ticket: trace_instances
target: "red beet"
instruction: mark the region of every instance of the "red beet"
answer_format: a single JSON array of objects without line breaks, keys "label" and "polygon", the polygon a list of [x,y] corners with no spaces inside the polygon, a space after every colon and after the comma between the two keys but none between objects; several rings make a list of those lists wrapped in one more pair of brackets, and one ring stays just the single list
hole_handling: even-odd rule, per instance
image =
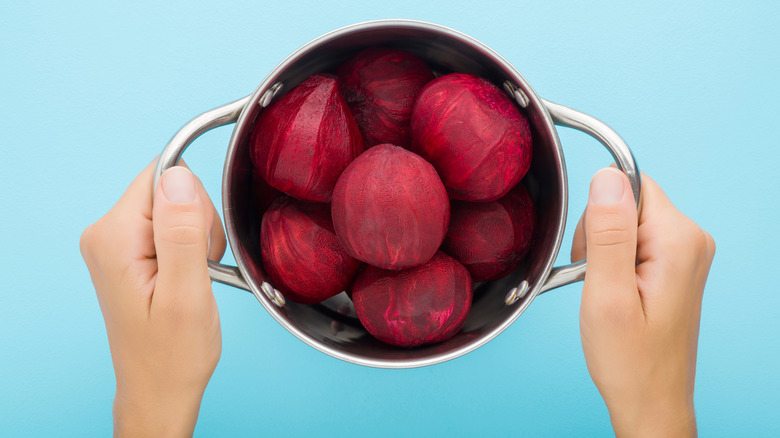
[{"label": "red beet", "polygon": [[530,166],[532,153],[531,135],[528,121],[501,90],[485,80],[470,74],[454,73],[436,79],[428,83],[420,93],[414,107],[411,120],[412,145],[411,149],[433,164],[452,198],[461,200],[485,202],[499,199],[521,180]]},{"label": "red beet", "polygon": [[262,215],[274,200],[283,195],[282,193],[272,187],[265,181],[260,173],[257,169],[253,169],[252,174],[252,195],[258,212]]},{"label": "red beet", "polygon": [[273,202],[263,217],[261,228],[261,253],[264,268],[272,284],[284,294],[286,298],[302,303],[317,303],[334,295],[350,287],[356,276],[361,263],[347,254],[334,231],[330,215],[329,205],[325,204],[303,202],[284,195]]},{"label": "red beet", "polygon": [[350,164],[339,179],[333,194],[332,215],[336,232],[350,255],[369,264],[386,269],[401,269],[426,263],[436,252],[445,236],[449,219],[449,202],[446,191],[434,168],[419,156],[403,148],[387,144],[370,148]]},{"label": "red beet", "polygon": [[414,102],[423,85],[435,77],[424,61],[416,55],[411,53],[383,47],[372,47],[362,51],[346,62],[339,68],[338,73],[346,100],[362,133],[366,147],[388,143],[408,148],[410,144],[409,123]]},{"label": "red beet", "polygon": [[250,154],[254,165],[270,185],[290,195],[300,199],[321,202],[329,202],[336,182],[340,174],[353,159],[363,151],[362,139],[358,128],[341,94],[337,79],[333,74],[315,74],[274,102],[259,115],[250,138]]},{"label": "red beet", "polygon": [[353,301],[356,312],[365,329],[379,340],[394,345],[407,347],[443,341],[455,335],[462,327],[471,306],[473,290],[472,281],[467,270],[454,259],[438,251],[431,260],[424,265],[398,271],[390,271],[368,266],[358,277],[353,287]]},{"label": "red beet", "polygon": [[504,276],[516,268],[526,255],[531,246],[536,220],[533,202],[526,188],[520,184],[506,195],[496,201],[485,203],[475,203],[463,201],[453,201],[451,205],[451,217],[449,230],[441,249],[464,265],[475,282],[495,280]]}]

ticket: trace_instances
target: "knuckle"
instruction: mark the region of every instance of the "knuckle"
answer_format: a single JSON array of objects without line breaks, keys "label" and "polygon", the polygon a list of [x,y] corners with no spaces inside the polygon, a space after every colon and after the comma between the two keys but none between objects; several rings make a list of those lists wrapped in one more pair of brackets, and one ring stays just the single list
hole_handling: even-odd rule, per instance
[{"label": "knuckle", "polygon": [[706,233],[702,229],[697,226],[692,235],[692,245],[698,254],[708,253],[708,241]]},{"label": "knuckle", "polygon": [[94,229],[94,225],[90,225],[83,231],[80,237],[79,244],[80,251],[84,259],[89,252],[92,245]]},{"label": "knuckle", "polygon": [[679,218],[665,227],[664,240],[665,253],[669,255],[671,259],[684,263],[692,263],[697,260],[710,259],[714,256],[715,243],[712,237],[690,218],[681,213]]},{"label": "knuckle", "polygon": [[87,263],[96,258],[94,256],[106,252],[106,243],[111,241],[107,237],[103,217],[101,219],[85,228],[80,237],[79,246],[82,257]]},{"label": "knuckle", "polygon": [[181,245],[194,245],[206,241],[207,236],[207,232],[202,212],[197,211],[183,210],[174,213],[164,219],[161,227],[157,228],[158,234],[156,238],[166,242]]},{"label": "knuckle", "polygon": [[205,230],[200,226],[189,224],[177,224],[165,228],[158,237],[163,241],[180,245],[195,245],[205,241],[206,237]]},{"label": "knuckle", "polygon": [[683,226],[680,227],[679,237],[690,249],[694,254],[692,255],[699,255],[708,253],[708,234],[702,229],[692,220],[686,216],[684,222]]},{"label": "knuckle", "polygon": [[708,253],[711,257],[715,255],[716,249],[716,244],[713,237],[712,238],[711,234],[706,231],[702,230],[705,240],[707,247]]},{"label": "knuckle", "polygon": [[592,231],[588,239],[593,246],[600,247],[605,247],[616,246],[626,244],[631,242],[634,236],[632,234],[628,229],[619,227],[612,227]]}]

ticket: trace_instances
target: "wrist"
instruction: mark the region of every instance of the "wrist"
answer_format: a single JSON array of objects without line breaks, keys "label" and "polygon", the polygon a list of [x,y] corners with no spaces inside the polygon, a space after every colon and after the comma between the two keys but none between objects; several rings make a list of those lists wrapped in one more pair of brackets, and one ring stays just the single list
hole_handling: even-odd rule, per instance
[{"label": "wrist", "polygon": [[118,437],[143,437],[147,436],[164,437],[191,437],[196,424],[202,398],[202,391],[130,391],[117,388],[113,409],[114,423],[114,435]]},{"label": "wrist", "polygon": [[668,399],[663,399],[651,402],[624,402],[617,406],[608,406],[610,417],[616,436],[620,438],[631,437],[697,437],[697,429],[694,409],[692,401],[676,401]]}]

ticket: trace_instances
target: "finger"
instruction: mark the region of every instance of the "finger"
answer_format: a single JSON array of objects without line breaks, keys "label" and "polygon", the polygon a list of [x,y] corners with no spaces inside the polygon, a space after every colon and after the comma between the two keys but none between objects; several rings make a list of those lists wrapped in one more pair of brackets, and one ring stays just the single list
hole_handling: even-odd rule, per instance
[{"label": "finger", "polygon": [[[222,223],[217,210],[199,178],[196,177],[198,184],[198,190],[201,197],[205,200],[206,204],[211,206],[213,213],[212,223],[209,234],[208,255],[209,260],[217,261],[221,260],[226,248],[226,240]],[[184,167],[191,170],[184,159],[180,159],[176,165]],[[157,158],[154,159],[153,164],[157,163]],[[152,186],[149,183],[149,188]]]},{"label": "finger", "polygon": [[95,261],[110,260],[115,264],[124,267],[139,260],[153,259],[155,255],[152,239],[151,214],[152,206],[151,180],[154,169],[154,161],[137,175],[114,206],[101,218],[85,230],[85,234],[82,239],[82,248],[85,258],[89,257]]},{"label": "finger", "polygon": [[200,184],[196,177],[187,169],[181,166],[174,166],[163,173],[155,193],[153,211],[154,240],[157,256],[158,270],[152,306],[157,302],[163,305],[174,302],[177,308],[194,307],[198,304],[213,299],[207,267],[207,261],[209,232],[212,226],[214,208],[201,194]]},{"label": "finger", "polygon": [[678,221],[682,214],[672,203],[658,183],[646,174],[642,173],[642,190],[643,208],[639,218],[637,260],[640,264],[666,254],[665,248],[676,245],[676,235],[679,231]]},{"label": "finger", "polygon": [[132,212],[151,221],[152,215],[152,193],[153,175],[157,161],[156,157],[136,177],[131,183],[112,209],[120,212],[124,215]]},{"label": "finger", "polygon": [[571,262],[577,262],[586,258],[586,243],[584,225],[585,211],[584,211],[578,222],[577,226],[575,227],[575,231],[572,243],[571,254]]},{"label": "finger", "polygon": [[[212,224],[209,232],[208,253],[208,260],[218,261],[221,260],[226,248],[226,241],[223,226],[217,210],[199,178],[196,177],[198,184],[197,183],[200,196],[204,199],[207,205],[211,205],[213,211]],[[182,159],[176,164],[191,170],[184,160]]]},{"label": "finger", "polygon": [[[587,254],[586,248],[585,217],[587,212],[587,208],[583,213],[578,222],[575,231],[572,243],[571,254],[571,262],[577,262],[586,258]],[[617,169],[617,164],[612,162],[609,166],[610,168]]]},{"label": "finger", "polygon": [[224,254],[226,247],[226,239],[221,219],[210,197],[199,179],[196,177],[199,194],[207,205],[211,206],[212,215],[211,220],[211,226],[209,230],[208,253],[208,259],[214,261],[219,261]]},{"label": "finger", "polygon": [[225,253],[226,247],[226,239],[221,219],[214,208],[212,223],[209,238],[209,244],[208,259],[214,261],[220,261]]},{"label": "finger", "polygon": [[587,258],[588,263],[583,291],[583,304],[608,303],[613,308],[624,310],[641,308],[636,283],[637,213],[633,196],[628,179],[622,172],[612,167],[598,171],[591,182],[589,198],[584,221]]},{"label": "finger", "polygon": [[[143,259],[152,259],[156,257],[155,247],[153,243],[152,222],[152,195],[153,177],[159,157],[155,157],[136,177],[109,212],[107,216],[117,229],[122,229],[123,233],[118,233],[112,237],[111,247],[134,260]],[[180,160],[178,165],[188,168],[184,160]],[[203,194],[207,196],[204,189]]]},{"label": "finger", "polygon": [[643,204],[642,213],[639,219],[639,225],[658,216],[666,216],[670,209],[676,210],[676,208],[657,182],[642,171],[642,200]]}]

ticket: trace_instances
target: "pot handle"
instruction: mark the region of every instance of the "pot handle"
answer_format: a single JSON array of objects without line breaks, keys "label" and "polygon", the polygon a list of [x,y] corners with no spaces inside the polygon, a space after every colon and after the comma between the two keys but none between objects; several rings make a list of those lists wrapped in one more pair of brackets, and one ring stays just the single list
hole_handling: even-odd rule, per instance
[{"label": "pot handle", "polygon": [[[638,209],[641,213],[641,182],[640,173],[634,156],[624,140],[614,131],[601,121],[589,115],[577,111],[562,105],[542,100],[555,125],[569,127],[583,132],[591,136],[603,144],[613,157],[618,167],[628,176],[637,205]],[[545,283],[540,290],[539,294],[555,288],[575,282],[585,280],[586,260],[553,268]]]},{"label": "pot handle", "polygon": [[[194,118],[178,131],[162,151],[157,162],[154,174],[154,187],[156,188],[160,177],[165,170],[176,165],[189,145],[202,134],[214,128],[236,122],[243,109],[250,100],[250,95],[238,100],[208,111]],[[210,278],[215,281],[249,291],[252,291],[248,284],[237,267],[231,266],[208,260],[208,267]]]}]

